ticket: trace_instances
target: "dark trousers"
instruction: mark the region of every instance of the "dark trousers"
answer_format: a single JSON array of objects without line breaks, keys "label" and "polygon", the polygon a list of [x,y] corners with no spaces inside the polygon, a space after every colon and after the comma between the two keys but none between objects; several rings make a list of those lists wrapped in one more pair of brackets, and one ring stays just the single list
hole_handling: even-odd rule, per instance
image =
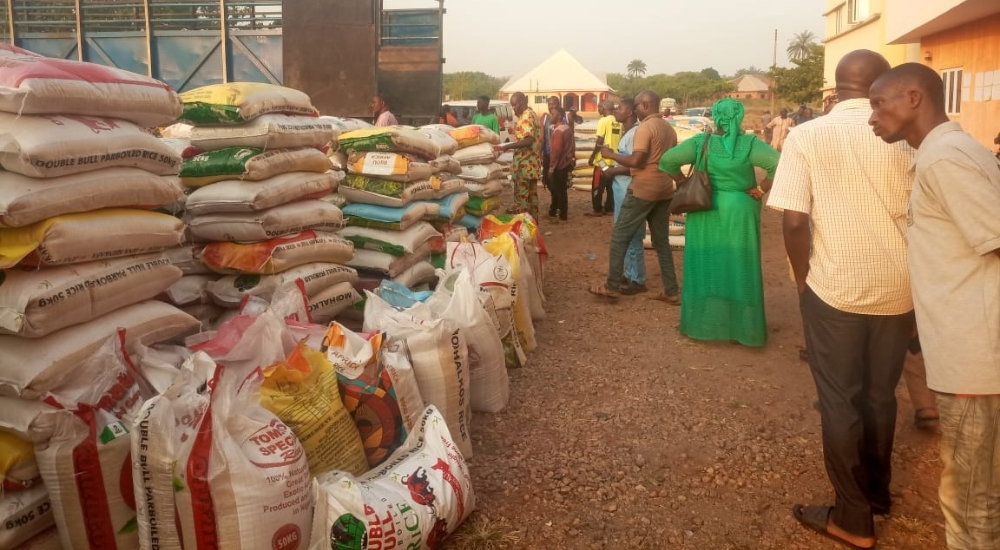
[{"label": "dark trousers", "polygon": [[887,511],[891,505],[889,486],[891,478],[891,461],[897,410],[895,391],[901,375],[915,320],[912,311],[901,315],[883,316],[848,313],[828,305],[807,287],[800,299],[809,363],[818,393],[826,470],[837,495],[831,520],[844,530],[861,537],[874,537],[873,511]]},{"label": "dark trousers", "polygon": [[548,213],[552,216],[558,215],[562,220],[567,220],[568,216],[568,194],[569,176],[573,168],[571,167],[560,169],[556,169],[550,179],[549,188],[552,198],[552,202]]},{"label": "dark trousers", "polygon": [[[614,213],[614,200],[612,184],[614,178],[602,178],[603,170],[598,166],[594,168],[594,174],[592,184],[592,205],[594,212]],[[602,194],[606,196],[602,200]]]},{"label": "dark trousers", "polygon": [[626,193],[621,205],[618,217],[612,232],[609,256],[609,267],[606,285],[608,289],[616,290],[620,287],[624,273],[625,258],[630,243],[636,234],[648,222],[654,248],[657,254],[660,266],[664,293],[669,296],[676,296],[679,292],[672,252],[669,241],[670,214],[668,209],[672,200],[650,201],[636,198],[630,188]]},{"label": "dark trousers", "polygon": [[548,189],[550,185],[551,179],[549,175],[550,163],[550,157],[548,153],[543,153],[542,158],[542,182],[544,188]]}]

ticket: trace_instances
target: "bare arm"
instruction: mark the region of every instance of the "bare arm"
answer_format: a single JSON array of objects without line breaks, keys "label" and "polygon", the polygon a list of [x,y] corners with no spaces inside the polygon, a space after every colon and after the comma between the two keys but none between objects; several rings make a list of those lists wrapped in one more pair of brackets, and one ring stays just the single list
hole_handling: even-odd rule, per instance
[{"label": "bare arm", "polygon": [[809,269],[809,260],[811,244],[811,231],[809,223],[809,214],[789,210],[785,210],[783,216],[783,232],[786,251],[791,264],[799,294],[803,293],[806,288],[806,280]]},{"label": "bare arm", "polygon": [[607,147],[603,147],[601,151],[602,156],[607,159],[612,160],[621,165],[630,168],[638,169],[646,165],[649,156],[647,151],[634,151],[631,155],[627,156],[616,153]]},{"label": "bare arm", "polygon": [[535,142],[534,137],[529,135],[522,139],[515,142],[509,142],[502,145],[500,147],[502,150],[519,149],[527,148],[532,146]]},{"label": "bare arm", "polygon": [[603,136],[598,136],[596,142],[595,147],[589,159],[589,165],[591,166],[595,165],[596,157],[600,151],[604,144],[604,140]]}]

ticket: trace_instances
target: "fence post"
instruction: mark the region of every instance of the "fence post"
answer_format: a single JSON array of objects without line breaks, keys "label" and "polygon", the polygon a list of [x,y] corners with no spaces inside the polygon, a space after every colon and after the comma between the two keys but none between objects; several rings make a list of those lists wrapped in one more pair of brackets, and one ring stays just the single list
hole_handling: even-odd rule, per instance
[{"label": "fence post", "polygon": [[221,54],[223,66],[223,82],[228,84],[232,79],[231,72],[230,51],[230,36],[227,18],[226,4],[226,0],[219,0],[220,20]]},{"label": "fence post", "polygon": [[76,32],[78,55],[78,60],[82,62],[85,61],[84,50],[83,19],[82,8],[83,0],[75,0],[75,16]]},{"label": "fence post", "polygon": [[6,0],[6,7],[8,15],[9,33],[10,41],[12,45],[16,46],[15,28],[14,11],[13,0]]},{"label": "fence post", "polygon": [[149,77],[154,78],[157,73],[155,65],[153,47],[153,30],[151,20],[151,11],[150,0],[143,0],[145,31],[145,36],[147,59],[147,73]]}]

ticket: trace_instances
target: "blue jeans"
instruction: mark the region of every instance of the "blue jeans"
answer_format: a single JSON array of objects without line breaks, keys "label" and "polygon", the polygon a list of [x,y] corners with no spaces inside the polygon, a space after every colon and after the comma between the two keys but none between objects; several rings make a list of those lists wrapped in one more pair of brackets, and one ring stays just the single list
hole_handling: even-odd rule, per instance
[{"label": "blue jeans", "polygon": [[[643,244],[646,234],[646,223],[642,223],[640,228],[629,243],[625,257],[624,274],[627,279],[635,283],[645,285],[647,281]],[[617,222],[626,193],[630,184],[631,177],[624,181],[616,176],[613,183],[614,201],[614,221]]]},{"label": "blue jeans", "polygon": [[620,214],[612,232],[609,260],[609,272],[605,287],[613,290],[619,287],[624,273],[625,258],[628,247],[648,221],[652,237],[653,246],[657,253],[660,266],[664,293],[668,296],[677,296],[679,291],[673,259],[673,255],[669,242],[670,200],[648,201],[637,198],[630,189],[622,201]]}]

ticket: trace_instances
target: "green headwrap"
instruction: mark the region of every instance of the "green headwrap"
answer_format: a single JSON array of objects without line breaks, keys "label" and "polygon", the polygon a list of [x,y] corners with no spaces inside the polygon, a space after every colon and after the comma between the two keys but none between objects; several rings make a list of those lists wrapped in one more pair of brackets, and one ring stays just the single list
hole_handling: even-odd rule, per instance
[{"label": "green headwrap", "polygon": [[742,125],[745,113],[744,105],[738,100],[731,98],[724,98],[715,103],[712,109],[712,113],[716,126],[724,131],[724,145],[731,158],[735,155],[737,141],[740,135],[743,134]]}]

